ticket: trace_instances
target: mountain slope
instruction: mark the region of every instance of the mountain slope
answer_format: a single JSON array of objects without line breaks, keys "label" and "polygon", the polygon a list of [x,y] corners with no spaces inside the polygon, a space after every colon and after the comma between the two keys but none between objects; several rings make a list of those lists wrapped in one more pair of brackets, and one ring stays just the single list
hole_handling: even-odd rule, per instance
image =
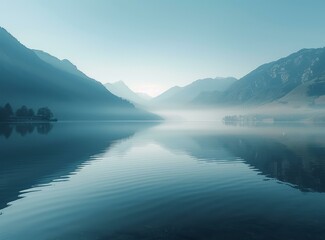
[{"label": "mountain slope", "polygon": [[191,104],[194,106],[208,106],[212,104],[213,103],[217,102],[222,95],[222,92],[218,91],[204,91],[206,92],[202,92],[191,101]]},{"label": "mountain slope", "polygon": [[228,89],[236,80],[235,78],[230,77],[226,78],[209,78],[197,80],[190,84],[184,87],[174,87],[168,90],[162,94],[152,100],[153,104],[167,106],[173,106],[178,105],[180,106],[185,104],[190,103],[203,92],[218,91],[222,92]]},{"label": "mountain slope", "polygon": [[138,95],[138,94],[134,92],[122,81],[117,81],[119,82],[111,83],[106,83],[104,86],[112,93],[117,96],[127,100],[135,104],[144,105],[148,104],[147,103],[147,100],[146,100]]},{"label": "mountain slope", "polygon": [[170,98],[174,96],[181,91],[182,88],[178,86],[175,86],[167,90],[161,94],[156,97],[152,99],[152,103],[154,104],[158,104],[163,103],[169,101]]},{"label": "mountain slope", "polygon": [[137,95],[143,99],[148,101],[152,99],[153,97],[145,93],[140,92],[136,92]]},{"label": "mountain slope", "polygon": [[[243,77],[222,94],[215,103],[238,104],[263,104],[278,101],[286,102],[295,101],[293,97],[299,99],[298,95],[302,94],[304,95],[299,97],[307,98],[312,102],[319,97],[325,94],[325,48],[321,48],[317,49],[304,49],[271,63],[265,64]],[[290,93],[296,90],[296,94]]]},{"label": "mountain slope", "polygon": [[80,74],[74,74],[61,68],[67,68],[63,61],[64,67],[53,66],[43,60],[35,54],[35,52],[27,48],[5,30],[5,29],[0,28],[0,97],[0,106],[8,102],[12,104],[14,108],[26,105],[32,108],[38,108],[44,106],[49,107],[58,119],[146,119],[157,118],[154,116],[138,110],[130,103],[117,97],[109,92],[101,83],[87,77],[80,77]]},{"label": "mountain slope", "polygon": [[34,52],[40,59],[56,68],[75,75],[81,77],[86,78],[90,78],[87,76],[82,72],[74,65],[68,60],[66,59],[61,60],[43,51],[39,50],[33,50]]}]

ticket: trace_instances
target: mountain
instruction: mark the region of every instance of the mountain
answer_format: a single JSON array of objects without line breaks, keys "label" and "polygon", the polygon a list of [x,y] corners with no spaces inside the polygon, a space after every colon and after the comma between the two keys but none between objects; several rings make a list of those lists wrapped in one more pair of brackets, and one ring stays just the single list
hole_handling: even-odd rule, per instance
[{"label": "mountain", "polygon": [[135,104],[141,105],[145,105],[147,104],[147,100],[131,90],[123,81],[117,81],[119,82],[111,83],[106,83],[104,86],[112,93],[117,96],[127,100]]},{"label": "mountain", "polygon": [[66,60],[61,61],[45,53],[28,49],[4,29],[0,27],[0,89],[1,93],[0,98],[0,106],[8,102],[16,109],[22,105],[26,105],[34,109],[45,106],[50,108],[56,117],[61,120],[76,119],[97,119],[157,119],[157,116],[148,113],[137,109],[130,103],[112,94],[100,83],[88,77],[82,73],[72,64]]},{"label": "mountain", "polygon": [[236,82],[236,79],[232,77],[226,78],[209,78],[197,80],[190,84],[184,87],[179,87],[177,86],[169,89],[165,92],[158,96],[152,99],[152,103],[156,105],[165,106],[174,106],[176,105],[181,106],[190,103],[198,96],[202,93],[205,92],[215,91],[222,92],[226,90],[233,84]]},{"label": "mountain", "polygon": [[152,99],[153,97],[145,93],[137,92],[136,94],[142,98],[143,99],[148,101]]},{"label": "mountain", "polygon": [[61,60],[43,51],[39,50],[33,50],[36,55],[42,60],[45,62],[49,63],[49,64],[58,69],[75,75],[81,77],[86,78],[90,78],[87,76],[82,72],[73,64],[68,60],[66,59]]},{"label": "mountain", "polygon": [[181,91],[182,88],[178,86],[175,86],[167,90],[161,94],[156,97],[152,99],[152,102],[157,104],[162,103],[169,101],[170,97],[171,98]]},{"label": "mountain", "polygon": [[236,82],[226,91],[222,94],[216,94],[205,100],[205,103],[230,104],[232,105],[245,104],[257,105],[269,103],[286,104],[298,106],[302,104],[307,105],[324,105],[325,101],[324,97],[325,93],[325,48],[319,48],[317,49],[303,49],[286,57],[273,62],[262,65]]},{"label": "mountain", "polygon": [[200,106],[207,105],[211,105],[211,103],[213,103],[217,102],[222,95],[222,92],[218,91],[206,91],[202,92],[191,101],[191,104],[194,106]]}]

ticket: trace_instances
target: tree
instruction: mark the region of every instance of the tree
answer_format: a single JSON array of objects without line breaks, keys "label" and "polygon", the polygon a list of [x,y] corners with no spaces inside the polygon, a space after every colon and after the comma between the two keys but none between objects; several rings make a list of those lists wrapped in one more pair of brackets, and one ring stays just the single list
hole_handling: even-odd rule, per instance
[{"label": "tree", "polygon": [[35,115],[34,110],[30,108],[29,110],[28,108],[27,116],[30,117],[34,117]]},{"label": "tree", "polygon": [[8,118],[14,115],[13,110],[10,104],[8,102],[4,107],[5,114],[6,114]]},{"label": "tree", "polygon": [[22,108],[17,109],[16,114],[17,117],[27,117],[28,115],[28,109],[25,105],[21,107]]},{"label": "tree", "polygon": [[1,122],[5,121],[4,108],[3,109],[0,105],[0,122]]},{"label": "tree", "polygon": [[49,108],[45,107],[38,109],[37,113],[37,117],[38,116],[45,120],[51,120],[53,118],[53,114]]},{"label": "tree", "polygon": [[0,121],[5,122],[9,120],[11,116],[12,117],[13,115],[13,111],[11,106],[8,102],[4,107],[0,107]]}]

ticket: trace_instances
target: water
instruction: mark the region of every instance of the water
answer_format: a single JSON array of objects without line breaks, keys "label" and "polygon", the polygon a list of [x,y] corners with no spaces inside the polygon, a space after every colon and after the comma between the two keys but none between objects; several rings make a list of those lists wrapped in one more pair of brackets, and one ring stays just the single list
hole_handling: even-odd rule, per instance
[{"label": "water", "polygon": [[325,239],[325,132],[322,126],[289,125],[285,126],[225,126],[212,122],[126,123],[64,123],[29,125],[0,125],[0,240],[97,239],[131,240],[140,239],[223,239],[287,239]]}]

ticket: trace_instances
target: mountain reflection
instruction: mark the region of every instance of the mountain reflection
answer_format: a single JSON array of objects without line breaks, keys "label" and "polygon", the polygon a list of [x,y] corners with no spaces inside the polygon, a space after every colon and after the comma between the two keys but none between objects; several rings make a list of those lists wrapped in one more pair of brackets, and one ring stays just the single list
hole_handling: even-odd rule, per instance
[{"label": "mountain reflection", "polygon": [[[265,176],[277,179],[282,182],[286,182],[303,191],[308,191],[325,192],[325,165],[324,163],[325,149],[319,147],[312,142],[306,142],[295,148],[291,149],[287,141],[280,142],[273,139],[269,139],[264,137],[240,136],[241,137],[233,138],[225,137],[221,140],[227,149],[244,160],[248,164]],[[303,155],[301,152],[303,149]]]},{"label": "mountain reflection", "polygon": [[49,183],[53,180],[69,175],[74,172],[84,163],[90,160],[91,156],[102,153],[111,147],[113,143],[122,139],[130,137],[138,131],[149,127],[153,125],[152,123],[56,123],[54,124],[46,123],[36,124],[0,125],[0,159],[1,163],[0,174],[0,209],[6,207],[9,202],[16,200],[19,196],[21,191],[28,189],[38,184],[45,184]]},{"label": "mountain reflection", "polygon": [[174,151],[183,151],[201,161],[211,162],[216,161],[232,161],[240,159],[254,170],[267,177],[279,180],[303,191],[325,192],[325,135],[322,130],[302,131],[305,127],[300,127],[296,129],[291,129],[290,134],[285,134],[285,130],[274,127],[265,128],[251,127],[249,131],[243,132],[241,128],[229,126],[227,127],[233,130],[228,132],[223,130],[215,133],[200,131],[174,131],[155,134],[155,140],[164,146]]}]

